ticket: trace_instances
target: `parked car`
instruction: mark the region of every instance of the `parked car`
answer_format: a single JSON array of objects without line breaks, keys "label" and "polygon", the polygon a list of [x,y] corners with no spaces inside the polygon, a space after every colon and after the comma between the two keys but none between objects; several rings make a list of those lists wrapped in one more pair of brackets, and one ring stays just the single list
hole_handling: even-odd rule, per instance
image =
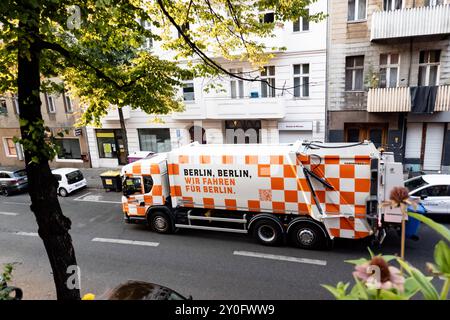
[{"label": "parked car", "polygon": [[52,170],[52,173],[59,183],[58,190],[58,194],[63,197],[67,196],[71,193],[87,186],[86,180],[83,176],[82,172],[80,170],[73,168],[60,168],[58,169]]},{"label": "parked car", "polygon": [[21,192],[27,190],[28,186],[27,174],[25,169],[17,169],[19,170],[6,171],[4,170],[0,171],[0,194],[7,196],[11,195],[13,193]]},{"label": "parked car", "polygon": [[410,193],[409,193],[412,198],[420,199],[420,201],[425,208],[427,213],[438,214],[450,214],[450,175],[440,174],[431,174],[429,175],[424,175],[412,178],[405,181],[405,186],[409,189]]}]

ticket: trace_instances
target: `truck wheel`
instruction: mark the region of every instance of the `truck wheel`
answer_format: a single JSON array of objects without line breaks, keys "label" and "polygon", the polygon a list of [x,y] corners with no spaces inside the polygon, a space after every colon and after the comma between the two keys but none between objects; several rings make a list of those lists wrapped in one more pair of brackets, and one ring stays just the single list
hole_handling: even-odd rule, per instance
[{"label": "truck wheel", "polygon": [[253,236],[257,239],[259,243],[270,246],[274,246],[280,243],[282,239],[283,235],[282,231],[280,227],[275,221],[263,219],[265,220],[256,221],[253,230]]},{"label": "truck wheel", "polygon": [[314,224],[306,222],[307,223],[299,223],[293,226],[289,233],[290,239],[294,245],[300,248],[307,249],[321,249],[325,248],[327,244],[327,240],[322,229]]},{"label": "truck wheel", "polygon": [[66,189],[64,188],[60,188],[59,191],[59,195],[62,197],[67,197],[68,193]]},{"label": "truck wheel", "polygon": [[164,212],[160,211],[152,212],[149,218],[149,222],[150,228],[154,231],[158,233],[171,233],[172,231],[172,222],[168,214]]}]

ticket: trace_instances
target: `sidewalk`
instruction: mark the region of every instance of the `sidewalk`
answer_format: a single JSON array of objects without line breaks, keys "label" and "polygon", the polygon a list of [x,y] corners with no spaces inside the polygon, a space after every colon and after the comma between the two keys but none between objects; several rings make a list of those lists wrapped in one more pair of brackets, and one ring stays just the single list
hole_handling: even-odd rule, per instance
[{"label": "sidewalk", "polygon": [[[88,188],[97,189],[103,189],[102,180],[101,182],[100,174],[106,171],[120,171],[121,169],[121,165],[120,167],[110,168],[81,168],[79,169],[83,174],[87,182],[87,186]],[[3,170],[8,171],[17,169],[17,167],[6,167],[0,166],[0,170]],[[51,168],[52,170],[55,168]]]}]

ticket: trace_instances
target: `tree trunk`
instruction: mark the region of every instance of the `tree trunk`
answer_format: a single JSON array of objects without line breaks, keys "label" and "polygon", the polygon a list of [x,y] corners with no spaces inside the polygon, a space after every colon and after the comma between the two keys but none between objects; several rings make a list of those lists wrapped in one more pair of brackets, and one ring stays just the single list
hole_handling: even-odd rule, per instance
[{"label": "tree trunk", "polygon": [[118,111],[120,123],[122,134],[123,141],[124,145],[125,157],[125,161],[129,160],[128,159],[129,154],[128,147],[128,142],[126,129],[125,122],[123,115],[123,113],[122,108],[118,107]]},{"label": "tree trunk", "polygon": [[[39,10],[34,17],[30,15],[27,22],[20,22],[19,27],[25,34],[19,38],[18,67],[18,92],[21,135],[25,146],[24,150],[26,167],[28,178],[29,193],[31,200],[31,209],[35,216],[38,226],[38,232],[44,244],[51,265],[58,300],[80,300],[80,288],[70,289],[66,283],[71,274],[67,274],[68,267],[77,265],[71,237],[68,232],[71,226],[71,221],[63,215],[57,196],[57,182],[50,170],[48,159],[42,151],[45,143],[44,128],[40,107],[41,101],[39,96],[40,84],[40,46],[35,42],[31,42],[28,50],[24,44],[30,42],[31,35],[38,35]],[[42,134],[31,134],[29,130],[37,131]],[[28,144],[32,144],[35,148],[31,149]]]}]

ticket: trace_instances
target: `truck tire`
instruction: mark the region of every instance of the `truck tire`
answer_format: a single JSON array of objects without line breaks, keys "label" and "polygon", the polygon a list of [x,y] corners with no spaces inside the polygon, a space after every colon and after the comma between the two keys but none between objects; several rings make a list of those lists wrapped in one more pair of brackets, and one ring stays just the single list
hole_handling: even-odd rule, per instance
[{"label": "truck tire", "polygon": [[304,249],[323,249],[327,247],[328,242],[323,229],[313,223],[307,222],[301,222],[294,225],[289,231],[289,237],[293,244],[298,247]]},{"label": "truck tire", "polygon": [[171,233],[172,231],[172,222],[170,216],[166,213],[162,211],[153,211],[155,212],[151,212],[148,219],[149,225],[152,231],[159,233]]},{"label": "truck tire", "polygon": [[282,241],[283,237],[283,232],[278,224],[274,221],[267,219],[262,219],[255,222],[253,229],[253,235],[259,243],[269,246],[276,246]]}]

